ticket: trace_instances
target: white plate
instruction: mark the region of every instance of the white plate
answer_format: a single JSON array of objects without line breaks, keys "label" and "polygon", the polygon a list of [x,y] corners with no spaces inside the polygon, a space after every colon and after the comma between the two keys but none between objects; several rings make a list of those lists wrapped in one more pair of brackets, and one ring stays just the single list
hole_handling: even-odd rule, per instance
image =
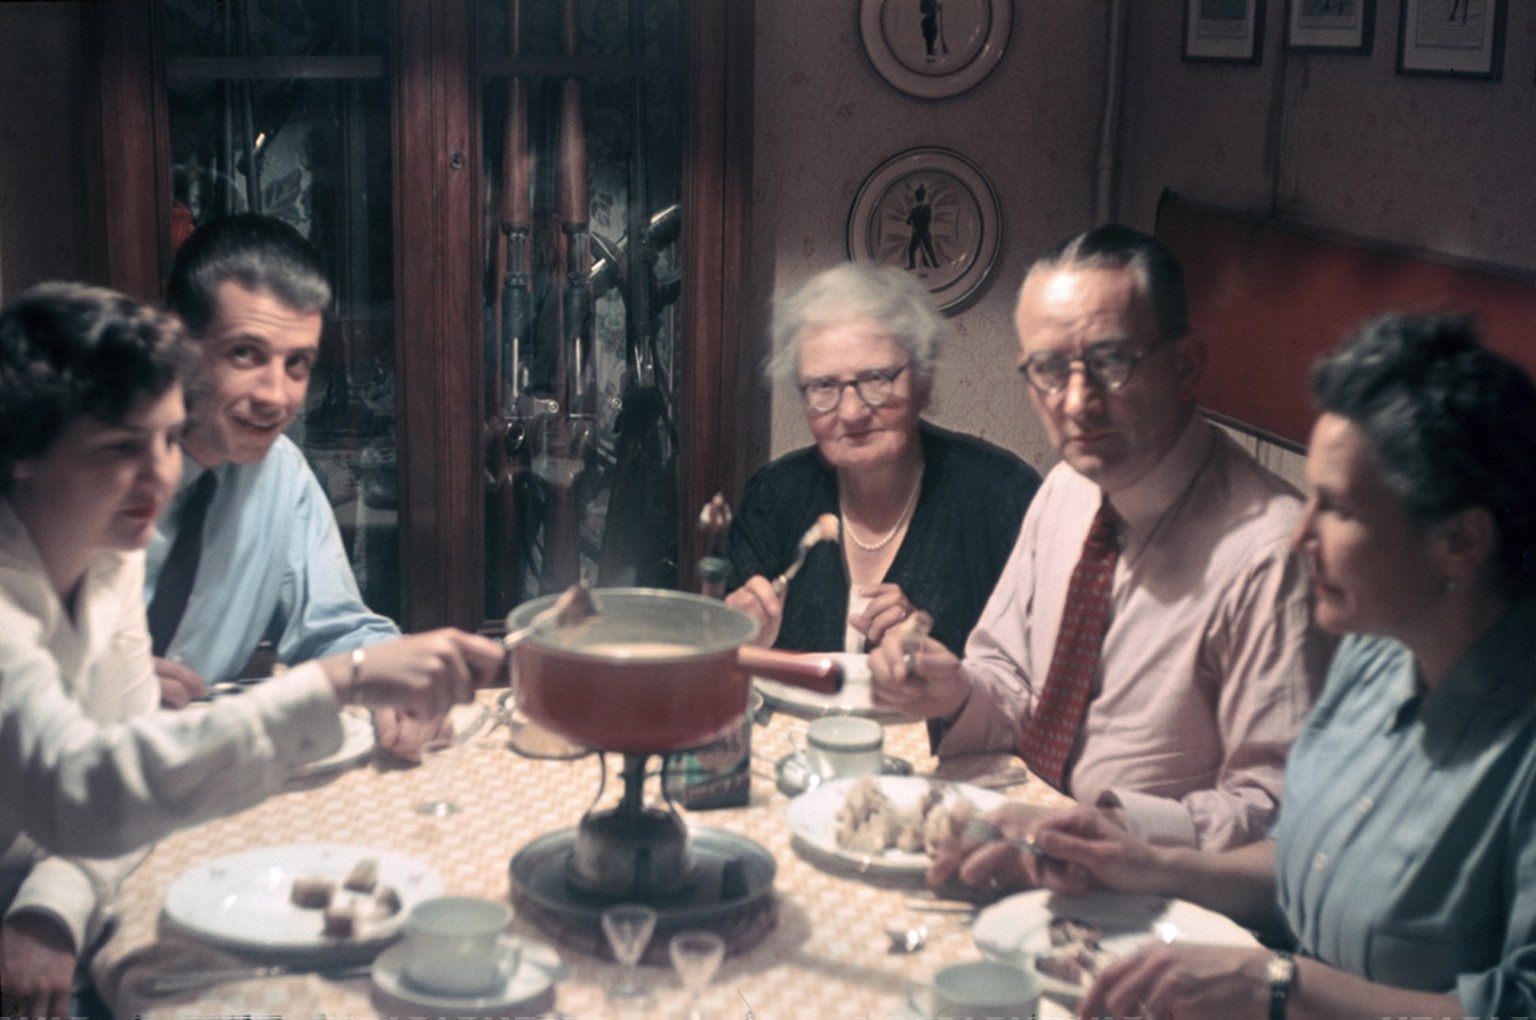
[{"label": "white plate", "polygon": [[837,695],[827,695],[760,677],[753,678],[755,685],[769,707],[800,717],[812,719],[827,715],[851,715],[882,719],[899,719],[901,715],[872,705],[871,676],[867,654],[839,653],[806,653],[807,658],[831,658],[841,663],[844,671],[844,686]]},{"label": "white plate", "polygon": [[[164,911],[167,918],[191,934],[218,945],[248,951],[278,955],[356,955],[366,948],[375,948],[396,935],[406,915],[417,902],[443,894],[445,883],[439,872],[422,861],[390,851],[338,844],[298,844],[262,848],[205,862],[178,876],[167,892]],[[368,896],[339,888],[356,864],[367,857],[378,861],[378,885],[392,887],[399,895],[402,907],[390,918],[362,926],[352,939],[339,939],[323,934],[323,911],[296,906],[290,899],[294,880],[305,876],[335,880],[338,898],[364,899]]]},{"label": "white plate", "polygon": [[[852,869],[863,874],[922,878],[932,862],[927,854],[889,849],[878,855],[868,855],[845,850],[836,844],[836,816],[851,788],[859,779],[836,779],[819,784],[812,790],[792,800],[786,809],[786,820],[795,838],[795,845],[808,857]],[[967,784],[917,777],[882,776],[877,780],[882,790],[898,809],[915,805],[930,787],[936,785],[944,789],[946,802],[952,803],[962,798],[968,799],[983,813],[1005,802],[1003,794]]]},{"label": "white plate", "polygon": [[[974,942],[986,956],[1032,968],[1037,957],[1050,953],[1049,923],[1056,917],[1075,918],[1103,929],[1102,948],[1114,956],[1124,955],[1150,941],[1184,941],[1236,946],[1258,946],[1256,938],[1227,917],[1182,900],[1098,891],[1079,898],[1060,897],[1045,890],[1036,890],[1006,898],[979,912],[973,928]],[[1073,1002],[1081,997],[1086,988],[1037,971],[1044,992]]]},{"label": "white plate", "polygon": [[390,947],[377,957],[373,965],[372,978],[377,988],[387,996],[409,1006],[431,1009],[453,1010],[456,1017],[467,1011],[509,1010],[531,1005],[549,993],[555,983],[564,976],[563,964],[557,951],[546,943],[518,938],[523,948],[520,965],[501,987],[480,996],[467,997],[447,996],[422,990],[411,983],[404,973],[408,947],[403,943]]},{"label": "white plate", "polygon": [[371,715],[366,709],[347,707],[340,714],[343,730],[343,739],[340,747],[329,756],[306,763],[293,771],[294,778],[306,778],[346,769],[370,757],[375,747],[375,732]]}]

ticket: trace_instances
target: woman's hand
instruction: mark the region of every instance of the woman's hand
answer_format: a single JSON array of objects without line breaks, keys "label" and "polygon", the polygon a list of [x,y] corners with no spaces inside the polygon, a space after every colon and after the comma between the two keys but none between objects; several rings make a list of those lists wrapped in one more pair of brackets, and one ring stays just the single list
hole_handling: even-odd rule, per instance
[{"label": "woman's hand", "polygon": [[1261,948],[1237,948],[1154,942],[1130,955],[1106,965],[1079,1005],[1078,1015],[1086,1017],[1175,1017],[1179,1020],[1224,1020],[1234,1017],[1266,1017],[1270,995],[1267,975],[1268,951]]},{"label": "woman's hand", "polygon": [[[487,638],[450,628],[446,628],[368,646],[354,678],[352,653],[343,653],[321,661],[340,701],[359,701],[374,708],[391,707],[410,710],[425,718],[444,716],[452,705],[469,701],[480,682],[496,676],[504,663],[504,646]],[[359,688],[353,691],[354,679]]]},{"label": "woman's hand", "polygon": [[942,644],[928,637],[909,655],[902,647],[900,635],[888,632],[869,658],[872,677],[872,702],[878,707],[894,710],[914,718],[948,718],[958,712],[968,699],[970,691],[969,682],[961,672],[959,659]]},{"label": "woman's hand", "polygon": [[759,647],[771,647],[776,639],[782,624],[783,614],[783,601],[768,579],[756,574],[725,598],[726,604],[754,618],[760,624],[760,629],[752,644]]},{"label": "woman's hand", "polygon": [[72,936],[51,918],[37,913],[22,911],[5,920],[0,929],[0,1011],[4,1016],[65,1017],[70,1016],[70,1003],[76,959]]},{"label": "woman's hand", "polygon": [[915,609],[898,584],[883,583],[861,587],[859,594],[869,597],[870,601],[863,613],[849,618],[849,623],[872,644],[878,645],[891,628],[901,623],[911,616]]}]

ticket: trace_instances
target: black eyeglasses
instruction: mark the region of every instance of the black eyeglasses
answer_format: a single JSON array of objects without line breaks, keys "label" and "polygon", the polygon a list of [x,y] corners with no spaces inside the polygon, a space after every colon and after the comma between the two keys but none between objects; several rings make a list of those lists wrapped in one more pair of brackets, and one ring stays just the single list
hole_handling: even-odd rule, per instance
[{"label": "black eyeglasses", "polygon": [[818,414],[827,413],[835,409],[841,401],[844,390],[851,386],[864,404],[871,408],[877,408],[887,403],[893,395],[895,380],[910,366],[910,362],[895,368],[870,369],[860,372],[852,380],[842,381],[826,377],[811,380],[798,386],[806,406]]},{"label": "black eyeglasses", "polygon": [[1117,341],[1109,341],[1089,346],[1080,357],[1068,357],[1059,353],[1042,351],[1031,354],[1017,368],[1038,391],[1052,396],[1065,389],[1069,383],[1074,366],[1081,365],[1087,375],[1106,390],[1117,391],[1128,383],[1138,363],[1160,345],[1161,340],[1140,351]]}]

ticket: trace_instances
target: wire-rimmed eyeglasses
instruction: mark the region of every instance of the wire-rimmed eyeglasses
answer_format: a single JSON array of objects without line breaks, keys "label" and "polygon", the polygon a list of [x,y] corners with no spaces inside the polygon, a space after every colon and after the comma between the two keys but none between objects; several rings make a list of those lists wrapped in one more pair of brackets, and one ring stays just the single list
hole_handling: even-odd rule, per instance
[{"label": "wire-rimmed eyeglasses", "polygon": [[1060,394],[1069,384],[1074,366],[1081,365],[1088,377],[1109,392],[1119,390],[1129,382],[1138,363],[1160,345],[1160,340],[1140,351],[1119,341],[1108,341],[1088,346],[1079,357],[1069,357],[1061,353],[1046,351],[1035,352],[1018,365],[1018,369],[1038,391],[1048,395]]},{"label": "wire-rimmed eyeglasses", "polygon": [[840,380],[824,377],[800,384],[799,389],[806,406],[818,414],[828,413],[835,409],[841,401],[844,390],[849,387],[853,387],[860,400],[869,408],[877,408],[887,403],[893,397],[895,380],[911,365],[910,361],[898,367],[871,369],[860,372],[851,380]]}]

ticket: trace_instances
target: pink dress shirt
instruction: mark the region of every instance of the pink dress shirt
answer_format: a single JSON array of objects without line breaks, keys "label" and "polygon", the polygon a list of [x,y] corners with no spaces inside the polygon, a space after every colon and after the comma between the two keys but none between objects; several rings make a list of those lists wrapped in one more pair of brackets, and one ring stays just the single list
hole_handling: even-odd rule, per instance
[{"label": "pink dress shirt", "polygon": [[[1287,752],[1321,686],[1334,643],[1311,623],[1308,577],[1288,543],[1302,504],[1294,488],[1260,466],[1224,434],[1198,417],[1149,476],[1111,501],[1125,520],[1113,583],[1112,614],[1084,724],[1072,753],[1067,792],[1083,803],[1122,806],[1132,833],[1156,843],[1222,850],[1265,837],[1279,804]],[[941,737],[940,755],[1015,748],[1049,669],[1070,577],[1103,494],[1099,488],[1064,463],[1052,469],[1026,515],[1016,547],[968,644],[962,669],[974,686],[970,699]]]}]

